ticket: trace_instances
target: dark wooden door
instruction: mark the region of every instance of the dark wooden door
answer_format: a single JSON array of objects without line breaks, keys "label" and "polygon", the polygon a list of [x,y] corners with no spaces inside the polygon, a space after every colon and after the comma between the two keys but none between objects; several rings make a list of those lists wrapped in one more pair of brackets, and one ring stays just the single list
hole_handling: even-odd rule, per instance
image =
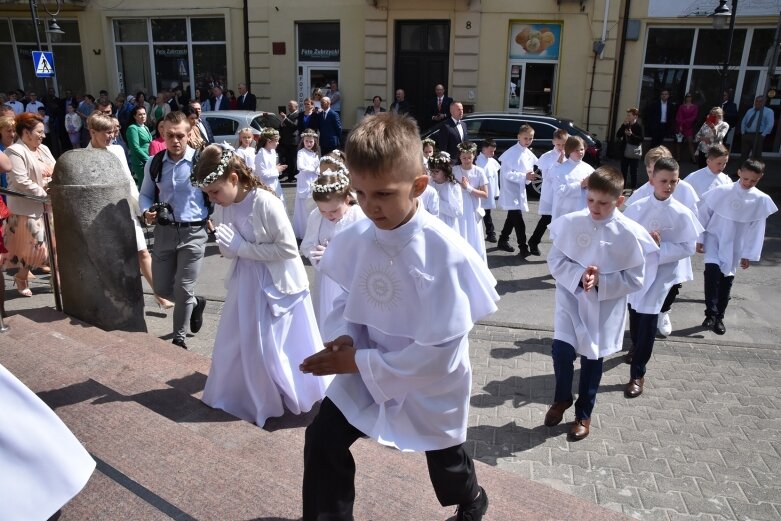
[{"label": "dark wooden door", "polygon": [[[427,20],[425,21],[397,21],[396,26],[396,43],[393,93],[398,88],[404,89],[407,99],[412,106],[412,111],[422,129],[431,125],[429,106],[434,95],[434,85],[441,84],[448,90],[449,63],[450,23],[446,20]],[[393,100],[388,100],[389,107]]]}]

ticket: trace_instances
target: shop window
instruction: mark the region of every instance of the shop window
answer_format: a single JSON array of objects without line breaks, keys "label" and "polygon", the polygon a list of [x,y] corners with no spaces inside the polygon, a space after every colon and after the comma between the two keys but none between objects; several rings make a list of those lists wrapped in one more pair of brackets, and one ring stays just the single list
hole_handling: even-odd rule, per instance
[{"label": "shop window", "polygon": [[671,94],[672,101],[679,102],[683,99],[687,83],[689,70],[681,68],[674,69],[670,68],[659,68],[645,67],[643,71],[642,82],[639,105],[641,115],[645,116],[646,112],[646,107],[650,101],[658,99],[662,90],[668,90]]},{"label": "shop window", "polygon": [[298,43],[298,61],[317,61],[336,62],[340,61],[340,28],[339,23],[297,23]]},{"label": "shop window", "polygon": [[192,45],[193,63],[196,85],[201,88],[205,88],[211,85],[219,84],[224,87],[227,82],[226,47],[224,44],[198,45]]},{"label": "shop window", "polygon": [[[16,70],[16,65],[14,57],[13,45],[8,44],[0,44],[0,70],[5,71],[12,71]],[[15,75],[5,73],[0,76],[0,92],[7,92],[18,87],[18,81]]]},{"label": "shop window", "polygon": [[161,19],[151,19],[151,24],[153,41],[158,42],[180,42],[187,41],[187,34],[186,19],[159,18]]},{"label": "shop window", "polygon": [[226,41],[225,30],[225,24],[222,18],[195,18],[191,20],[191,33],[193,41]]},{"label": "shop window", "polygon": [[767,66],[766,59],[773,46],[774,38],[774,29],[754,29],[751,45],[749,50],[748,65],[751,66]]},{"label": "shop window", "polygon": [[[707,69],[693,69],[691,75],[691,81],[689,90],[692,94],[692,102],[700,107],[700,113],[703,117],[707,114],[714,104],[716,100],[721,100],[722,94],[720,91],[722,82],[721,69],[715,70],[712,67]],[[736,85],[738,74],[738,70],[731,70],[727,77],[727,85]]]},{"label": "shop window", "polygon": [[129,94],[134,94],[140,91],[146,92],[151,82],[151,71],[147,46],[123,46],[116,47],[117,57],[118,73],[120,90]]},{"label": "shop window", "polygon": [[[714,65],[723,64],[728,44],[726,35],[724,30],[708,29],[700,29],[698,34],[694,60],[694,65]],[[729,63],[739,65],[742,56],[746,33],[746,29],[735,29],[733,39]]]},{"label": "shop window", "polygon": [[[57,81],[61,88],[66,88],[74,92],[86,93],[86,86],[84,81],[82,51],[80,46],[72,45],[54,45],[52,49],[55,59],[55,65]],[[96,91],[93,96],[99,96]],[[79,34],[76,34],[77,39]]]},{"label": "shop window", "polygon": [[651,28],[648,32],[648,37],[646,51],[645,63],[650,64],[689,64],[691,55],[691,51],[694,41],[695,29],[663,28]]},{"label": "shop window", "polygon": [[155,70],[155,83],[157,91],[172,89],[189,80],[188,51],[186,45],[172,45],[155,45],[153,49]]},{"label": "shop window", "polygon": [[12,22],[15,40],[17,42],[36,43],[35,29],[31,20],[27,19],[13,19]]},{"label": "shop window", "polygon": [[0,19],[0,42],[11,42],[11,34],[9,25],[10,21],[8,20],[4,20]]},{"label": "shop window", "polygon": [[147,27],[146,20],[133,19],[129,20],[114,20],[114,37],[115,41],[124,43],[129,42],[145,42],[148,40],[147,33]]}]

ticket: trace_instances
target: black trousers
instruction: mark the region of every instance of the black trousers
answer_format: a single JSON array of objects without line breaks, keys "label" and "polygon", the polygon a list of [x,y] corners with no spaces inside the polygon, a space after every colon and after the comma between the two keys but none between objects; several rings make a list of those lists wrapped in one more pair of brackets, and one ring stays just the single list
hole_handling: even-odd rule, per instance
[{"label": "black trousers", "polygon": [[624,180],[624,185],[625,189],[631,189],[633,190],[637,188],[638,178],[638,169],[639,159],[633,159],[622,157],[621,162],[621,169]]},{"label": "black trousers", "polygon": [[280,144],[278,147],[278,151],[281,164],[287,165],[287,168],[284,172],[285,176],[291,179],[295,177],[297,173],[297,166],[296,164],[298,147],[294,144]]},{"label": "black trousers", "polygon": [[704,275],[705,313],[706,317],[711,317],[723,320],[724,316],[730,297],[734,276],[724,276],[717,264],[710,263],[706,263]]},{"label": "black trousers", "polygon": [[506,220],[500,234],[499,242],[508,242],[513,229],[515,232],[519,248],[524,249],[527,245],[526,241],[525,224],[521,210],[508,210]]},{"label": "black trousers", "polygon": [[630,379],[636,379],[643,378],[646,373],[646,368],[652,354],[657,328],[658,318],[658,314],[646,314],[637,312],[629,304],[628,308],[630,332],[630,336],[634,349],[632,360],[630,367]]},{"label": "black trousers", "polygon": [[663,303],[661,310],[662,313],[666,313],[670,310],[672,305],[677,297],[679,291],[682,287],[682,284],[674,284],[670,289]]},{"label": "black trousers", "polygon": [[483,220],[485,227],[486,235],[490,237],[491,235],[495,235],[495,229],[490,209],[485,209],[485,217],[484,215]]},{"label": "black trousers", "polygon": [[[350,424],[338,408],[329,399],[325,398],[315,419],[306,430],[304,454],[303,503],[303,521],[353,521],[355,463],[349,448],[359,438],[365,435]],[[469,503],[478,495],[479,489],[472,459],[465,450],[462,444],[444,449],[426,452],[429,475],[437,497],[442,506]]]},{"label": "black trousers", "polygon": [[528,241],[529,245],[538,245],[541,241],[544,234],[552,220],[552,215],[541,215],[539,220],[533,232]]}]

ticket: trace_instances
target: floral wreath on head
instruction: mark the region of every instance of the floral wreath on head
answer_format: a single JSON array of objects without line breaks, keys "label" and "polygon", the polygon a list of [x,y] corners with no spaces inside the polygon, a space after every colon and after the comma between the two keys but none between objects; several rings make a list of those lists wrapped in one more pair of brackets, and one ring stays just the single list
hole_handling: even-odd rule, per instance
[{"label": "floral wreath on head", "polygon": [[329,155],[321,157],[319,163],[321,166],[325,164],[328,165],[333,165],[337,167],[337,170],[331,172],[341,172],[345,174],[345,175],[349,175],[349,171],[344,163],[338,159]]},{"label": "floral wreath on head", "polygon": [[421,141],[422,147],[423,149],[427,146],[431,146],[436,149],[436,143],[433,139],[429,138],[426,138]]},{"label": "floral wreath on head", "polygon": [[442,151],[428,158],[429,168],[433,169],[437,169],[443,166],[451,164],[451,159],[449,153]]},{"label": "floral wreath on head", "polygon": [[260,137],[265,138],[271,140],[278,140],[280,136],[279,131],[275,129],[270,127],[265,127],[261,132]]},{"label": "floral wreath on head", "polygon": [[197,188],[204,188],[218,179],[224,174],[227,165],[234,154],[235,150],[231,145],[224,141],[223,143],[215,145],[222,148],[222,153],[216,169],[207,175],[203,180],[199,181],[196,178],[194,173],[196,169],[197,164],[200,159],[201,152],[198,153],[194,159],[193,170],[193,174],[191,174],[191,185]]},{"label": "floral wreath on head", "polygon": [[312,129],[307,129],[299,135],[301,139],[306,138],[312,138],[316,139],[319,137],[317,133],[317,132]]},{"label": "floral wreath on head", "polygon": [[467,142],[462,142],[457,145],[457,147],[460,153],[467,153],[476,154],[477,149],[477,145],[475,143],[466,141]]},{"label": "floral wreath on head", "polygon": [[338,171],[326,174],[321,174],[321,177],[325,175],[333,175],[337,178],[335,182],[326,184],[319,184],[316,182],[312,184],[312,188],[313,192],[322,193],[330,193],[342,191],[349,186],[350,183],[347,170],[340,168]]}]

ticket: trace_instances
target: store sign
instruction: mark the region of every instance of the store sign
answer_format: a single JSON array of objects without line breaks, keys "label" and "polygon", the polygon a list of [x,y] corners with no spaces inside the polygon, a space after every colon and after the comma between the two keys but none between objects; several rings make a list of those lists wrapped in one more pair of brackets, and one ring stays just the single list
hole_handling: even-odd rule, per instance
[{"label": "store sign", "polygon": [[340,32],[339,23],[300,23],[297,25],[298,33],[298,61],[321,62],[336,62],[340,61]]},{"label": "store sign", "polygon": [[187,56],[187,49],[177,48],[167,48],[155,47],[154,52],[156,56],[170,58],[176,58],[183,57]]},{"label": "store sign", "polygon": [[544,60],[556,61],[559,57],[559,53],[561,34],[561,24],[535,24],[517,23],[510,26],[509,59]]}]

